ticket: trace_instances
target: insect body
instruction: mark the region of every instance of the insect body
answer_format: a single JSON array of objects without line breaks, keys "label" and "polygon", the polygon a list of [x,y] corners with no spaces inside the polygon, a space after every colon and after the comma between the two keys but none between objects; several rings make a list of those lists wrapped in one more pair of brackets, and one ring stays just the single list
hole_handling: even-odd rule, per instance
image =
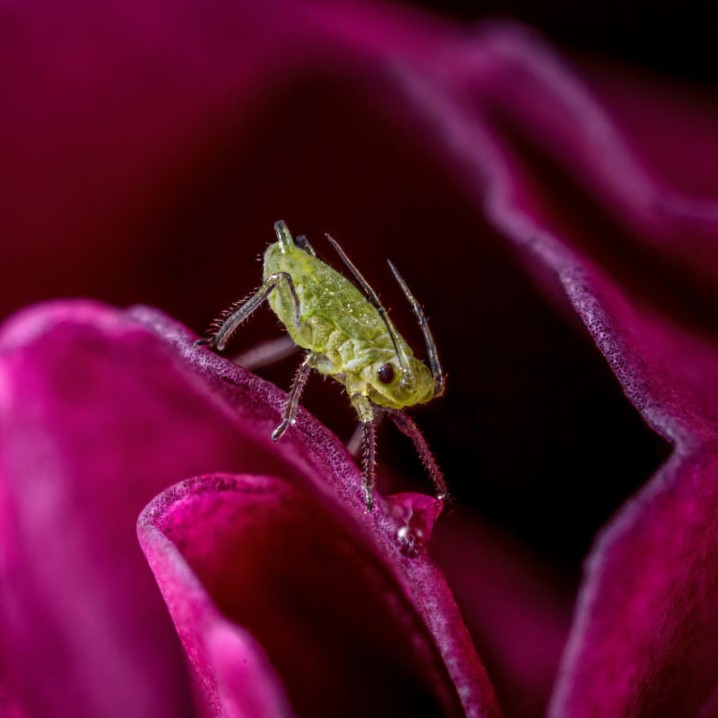
[{"label": "insect body", "polygon": [[249,299],[227,316],[210,339],[201,341],[221,351],[238,326],[266,299],[295,343],[307,351],[292,384],[282,422],[271,435],[277,441],[294,422],[301,393],[311,370],[330,376],[344,385],[362,426],[364,491],[367,508],[372,510],[375,479],[376,425],[387,414],[404,434],[411,438],[431,476],[439,498],[445,498],[446,490],[444,479],[419,429],[403,409],[430,401],[444,392],[444,378],[433,339],[420,306],[391,262],[390,267],[412,306],[425,338],[429,359],[429,367],[414,356],[410,348],[394,327],[375,293],[337,243],[327,235],[328,239],[359,284],[360,288],[317,257],[313,249],[302,236],[295,241],[284,223],[280,221],[274,224],[278,241],[268,247],[264,256],[263,284]]}]

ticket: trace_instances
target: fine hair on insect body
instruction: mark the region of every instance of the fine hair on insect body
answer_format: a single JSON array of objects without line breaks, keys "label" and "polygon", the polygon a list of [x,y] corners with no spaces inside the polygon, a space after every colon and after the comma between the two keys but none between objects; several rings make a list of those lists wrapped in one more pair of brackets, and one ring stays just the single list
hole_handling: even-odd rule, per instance
[{"label": "fine hair on insect body", "polygon": [[351,274],[357,285],[319,258],[305,237],[293,238],[283,220],[274,224],[277,241],[269,245],[264,255],[263,282],[249,298],[230,307],[213,326],[211,336],[198,342],[221,352],[242,322],[267,300],[294,343],[305,351],[291,386],[281,422],[271,436],[276,441],[294,424],[302,392],[312,369],[343,384],[360,422],[365,503],[368,510],[373,508],[376,477],[376,428],[381,419],[388,416],[403,434],[411,439],[432,480],[438,499],[445,499],[447,494],[444,478],[420,430],[404,409],[428,402],[444,393],[445,381],[436,346],[423,310],[395,266],[388,260],[389,267],[412,308],[425,341],[428,365],[414,356],[411,349],[395,328],[377,295],[337,242],[328,235],[327,239]]}]

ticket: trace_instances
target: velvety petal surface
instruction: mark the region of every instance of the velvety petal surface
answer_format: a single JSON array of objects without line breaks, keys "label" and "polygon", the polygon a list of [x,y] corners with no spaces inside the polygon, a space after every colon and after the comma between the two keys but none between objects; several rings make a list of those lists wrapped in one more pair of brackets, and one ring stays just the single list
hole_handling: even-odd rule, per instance
[{"label": "velvety petal surface", "polygon": [[[345,702],[364,685],[377,662],[386,661],[372,692],[377,711],[428,695],[441,712],[482,716],[497,715],[492,692],[449,592],[437,570],[421,555],[406,557],[405,531],[428,532],[436,513],[435,501],[410,494],[382,502],[383,509],[367,515],[361,498],[361,476],[338,440],[303,411],[296,427],[276,446],[269,437],[285,400],[279,390],[203,348],[194,347],[192,335],[153,310],[119,311],[80,301],[29,310],[6,325],[2,338],[2,457],[3,559],[2,666],[11,692],[30,715],[175,715],[192,711],[176,638],[132,534],[131,523],[151,496],[186,476],[221,470],[248,470],[282,478],[185,484],[158,499],[145,515],[141,537],[203,689],[204,707],[211,715],[239,715],[257,705],[268,714],[286,704],[278,681],[288,687],[288,702],[303,713],[320,711],[324,693]],[[309,670],[301,656],[315,655],[314,694],[302,692],[301,670]],[[296,612],[277,590],[272,578],[285,574],[297,597]],[[324,632],[320,617],[329,621],[356,651]],[[237,681],[250,679],[255,688],[243,689]],[[294,561],[285,562],[292,546],[298,551]]]},{"label": "velvety petal surface", "polygon": [[261,450],[242,451],[246,441],[237,436],[169,349],[131,319],[111,309],[88,303],[69,303],[30,310],[3,327],[0,351],[0,460],[2,523],[2,564],[1,661],[9,693],[32,716],[175,716],[193,713],[181,652],[170,621],[133,534],[137,515],[151,497],[170,484],[198,471],[238,464],[271,469],[277,461]]},{"label": "velvety petal surface", "polygon": [[[673,445],[673,454],[649,484],[625,505],[601,533],[587,561],[575,619],[549,711],[554,716],[639,715],[672,716],[696,715],[709,701],[718,679],[713,663],[718,617],[715,595],[718,567],[715,557],[718,499],[715,482],[718,384],[718,342],[714,331],[699,328],[716,304],[698,305],[694,294],[681,288],[700,285],[701,272],[690,267],[708,271],[715,254],[715,242],[687,252],[691,266],[680,264],[679,248],[668,234],[682,231],[689,242],[695,235],[718,237],[718,202],[682,194],[639,160],[600,104],[575,74],[536,40],[509,27],[490,31],[478,54],[488,50],[492,71],[510,79],[511,93],[495,92],[502,84],[492,84],[498,112],[492,140],[457,113],[439,111],[435,118],[461,132],[474,167],[490,168],[490,214],[536,270],[542,265],[555,277],[621,383],[626,394],[654,430]],[[663,289],[640,262],[642,244],[671,257],[676,281]],[[566,211],[566,195],[580,200],[581,213]],[[649,217],[650,208],[661,207],[658,216]],[[540,103],[540,110],[530,113],[525,108]],[[601,241],[595,234],[598,227],[606,231]],[[566,128],[582,128],[581,132],[561,132]],[[551,179],[539,186],[542,175]],[[518,92],[516,77],[524,83]]]},{"label": "velvety petal surface", "polygon": [[[363,503],[360,474],[334,436],[303,413],[291,433],[275,444],[268,439],[284,407],[284,394],[216,355],[187,343],[187,337],[159,315],[139,309],[133,314],[175,345],[234,410],[243,432],[249,430],[292,462],[303,483],[327,504],[285,499],[290,486],[273,486],[253,505],[252,485],[245,480],[230,491],[220,491],[193,502],[191,493],[205,491],[199,483],[157,500],[168,516],[150,508],[148,512],[178,545],[185,559],[207,585],[208,594],[231,616],[251,631],[267,632],[268,655],[288,687],[288,697],[295,710],[314,712],[322,710],[321,704],[311,707],[309,702],[326,693],[338,704],[325,710],[362,713],[361,698],[346,699],[356,690],[362,691],[370,676],[377,676],[373,667],[383,654],[398,667],[397,682],[387,681],[386,701],[413,704],[419,685],[406,686],[406,676],[415,676],[432,688],[439,709],[452,715],[459,707],[469,715],[494,715],[498,712],[491,688],[441,576],[424,555],[422,541],[426,542],[439,509],[434,500],[422,495],[402,494],[381,501],[383,509],[368,516]],[[346,633],[348,643],[377,640],[371,649],[359,649],[360,657],[343,651],[333,636],[322,633],[313,634],[314,650],[309,645],[311,628],[320,613],[326,617],[334,602],[325,603],[327,594],[338,598],[337,632]],[[271,577],[286,573],[293,593],[310,592],[302,602],[305,623],[281,635],[276,627],[292,613]],[[314,690],[308,690],[301,674],[292,674],[287,663],[302,643],[302,651],[316,650],[319,675],[313,672]],[[352,551],[340,561],[334,550],[349,543],[371,555],[354,568],[356,581],[347,586],[344,575]],[[371,605],[391,611],[399,625],[380,624],[374,637],[357,627],[367,625],[366,613]],[[242,570],[227,569],[228,562],[239,562],[243,550],[250,551],[243,569],[251,578],[256,574],[257,593],[242,597]],[[295,560],[287,562],[288,522],[314,549],[299,551]],[[202,503],[228,503],[225,514],[217,510],[219,524],[202,527],[202,515],[214,513]],[[357,597],[359,582],[378,571],[385,577],[362,597]],[[406,531],[417,537],[418,552],[407,557]],[[383,711],[382,689],[374,686],[374,711]],[[252,545],[268,543],[263,555],[253,555]],[[444,665],[437,665],[431,651],[437,651]],[[176,536],[170,529],[173,515],[177,519]],[[184,496],[176,515],[172,503]],[[309,582],[303,569],[304,563],[314,580]],[[212,562],[212,552],[217,551],[218,567]],[[417,616],[425,627],[417,633]],[[194,543],[183,535],[187,532],[196,539]],[[269,618],[263,608],[274,608]],[[200,517],[191,519],[195,507]],[[331,675],[338,680],[333,689]],[[207,541],[198,540],[205,532]]]},{"label": "velvety petal surface", "polygon": [[[247,475],[203,477],[170,489],[149,506],[139,523],[140,539],[187,648],[209,705],[222,707],[208,712],[220,716],[226,700],[220,687],[239,695],[238,702],[242,706],[245,692],[256,690],[257,684],[230,667],[215,677],[217,660],[228,664],[226,647],[217,646],[212,617],[219,614],[248,631],[261,646],[284,683],[290,701],[299,715],[463,715],[456,698],[447,692],[448,676],[421,618],[382,563],[346,530],[346,517],[335,514],[287,481]],[[264,715],[289,713],[265,700]],[[193,584],[200,584],[206,593],[193,601],[199,607],[190,610],[188,597],[200,593]],[[468,706],[467,713],[479,715],[478,706]],[[269,682],[265,676],[257,685]],[[257,715],[247,708],[245,715]]]},{"label": "velvety petal surface", "polygon": [[[260,494],[274,483],[279,490],[288,490],[289,484],[257,475],[235,480],[231,476],[188,481],[164,492],[145,509],[137,526],[140,542],[165,598],[193,670],[203,712],[208,715],[268,717],[292,715],[282,683],[255,637],[235,624],[213,601],[207,587],[192,569],[174,541],[163,530],[166,524],[178,524],[187,531],[190,551],[207,544],[215,544],[220,536],[218,530],[230,512],[221,498],[233,488],[240,490],[244,483],[250,494]],[[260,596],[252,576],[242,576],[238,568],[247,554],[262,562],[265,556],[261,546],[239,543],[231,553],[210,549],[209,561],[229,574],[222,583],[231,585],[243,578],[240,589],[242,598],[258,610],[264,600],[274,600],[274,596]],[[207,511],[195,511],[192,498],[195,494],[204,499],[214,491],[220,499]],[[287,659],[296,661],[299,654],[303,666],[307,657],[301,653],[287,654]],[[185,526],[173,516],[173,512],[188,514]],[[299,620],[298,607],[294,605],[288,620]],[[263,614],[270,623],[274,616],[270,610]]]}]

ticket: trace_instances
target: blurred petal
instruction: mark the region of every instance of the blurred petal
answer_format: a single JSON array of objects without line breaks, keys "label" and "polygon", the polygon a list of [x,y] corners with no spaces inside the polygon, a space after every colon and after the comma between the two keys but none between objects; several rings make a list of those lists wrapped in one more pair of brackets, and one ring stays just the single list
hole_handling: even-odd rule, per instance
[{"label": "blurred petal", "polygon": [[[569,718],[598,715],[693,715],[708,701],[718,681],[714,644],[718,633],[718,565],[713,547],[718,543],[716,472],[718,468],[718,345],[714,327],[700,324],[716,310],[712,297],[698,307],[693,294],[679,291],[691,277],[688,264],[673,267],[678,282],[660,294],[660,274],[651,276],[630,249],[631,237],[613,233],[627,259],[620,270],[614,257],[596,234],[597,218],[641,228],[640,242],[662,250],[667,231],[694,226],[714,237],[709,253],[697,253],[697,243],[688,254],[710,274],[718,233],[718,203],[684,196],[658,179],[633,154],[605,112],[571,71],[535,38],[510,28],[496,30],[482,50],[492,59],[491,87],[505,113],[489,135],[437,104],[438,122],[449,123],[463,141],[462,164],[491,171],[490,210],[492,219],[512,238],[525,260],[555,279],[588,329],[630,399],[654,431],[674,445],[672,456],[647,486],[628,502],[601,534],[587,562],[576,617],[549,714]],[[562,190],[581,199],[580,212],[568,212]],[[664,258],[680,259],[678,245],[669,244]],[[550,166],[555,170],[541,186],[537,182]],[[517,91],[502,93],[501,77]],[[658,218],[647,217],[651,208],[661,206]],[[523,159],[517,160],[516,147],[522,147]]]},{"label": "blurred petal", "polygon": [[483,518],[464,509],[451,512],[437,527],[436,536],[431,546],[432,555],[445,573],[450,584],[507,715],[514,716],[544,716],[570,627],[575,587],[559,570],[539,558],[535,552],[503,530],[490,526]]},{"label": "blurred petal", "polygon": [[589,285],[584,276],[569,283],[569,292],[628,393],[650,424],[675,445],[671,459],[642,491],[627,503],[599,537],[586,565],[586,579],[579,597],[576,619],[555,697],[554,716],[589,716],[596,710],[611,714],[632,709],[641,714],[690,715],[696,713],[718,683],[718,669],[713,658],[718,637],[718,563],[714,546],[718,545],[716,474],[718,470],[718,410],[718,348],[713,340],[691,335],[644,306],[631,301],[607,279],[594,270]]}]

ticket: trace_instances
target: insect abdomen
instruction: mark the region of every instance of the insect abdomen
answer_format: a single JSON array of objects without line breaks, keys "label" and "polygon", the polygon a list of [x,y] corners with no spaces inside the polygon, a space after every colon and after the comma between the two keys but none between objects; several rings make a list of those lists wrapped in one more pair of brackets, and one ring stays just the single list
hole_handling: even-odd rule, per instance
[{"label": "insect abdomen", "polygon": [[347,342],[353,342],[364,347],[390,348],[385,328],[376,310],[353,284],[328,265],[299,249],[284,253],[277,243],[270,245],[265,254],[264,277],[279,272],[285,272],[292,278],[300,304],[300,326],[295,326],[293,298],[287,287],[281,283],[269,299],[269,303],[297,345],[317,353],[328,355],[336,352],[336,359],[340,360],[339,347]]}]

